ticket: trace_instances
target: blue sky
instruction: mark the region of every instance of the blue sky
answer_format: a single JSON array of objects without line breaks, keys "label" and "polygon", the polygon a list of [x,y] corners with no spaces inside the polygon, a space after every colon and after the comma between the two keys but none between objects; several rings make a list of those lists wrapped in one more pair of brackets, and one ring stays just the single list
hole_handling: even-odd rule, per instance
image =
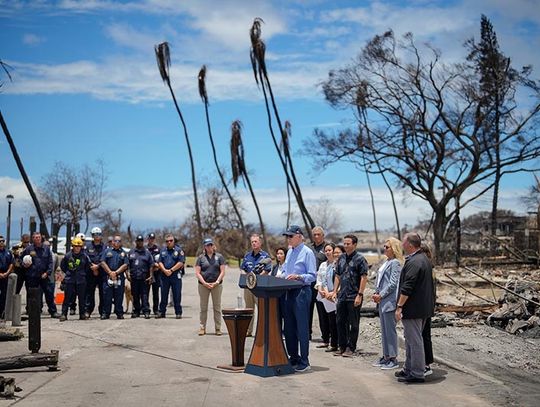
[{"label": "blue sky", "polygon": [[[349,165],[337,164],[322,173],[313,173],[311,158],[299,155],[304,143],[316,127],[337,128],[351,122],[350,112],[333,110],[325,102],[318,85],[332,68],[340,68],[354,57],[369,38],[390,28],[399,35],[411,30],[419,41],[430,41],[442,50],[445,60],[454,61],[464,56],[463,42],[472,35],[478,38],[480,15],[484,12],[493,22],[503,51],[512,58],[515,65],[532,64],[538,68],[540,43],[540,4],[537,0],[403,1],[181,1],[165,0],[109,1],[104,0],[24,1],[0,0],[0,58],[12,66],[13,83],[6,82],[0,95],[1,108],[32,181],[37,184],[58,159],[74,166],[103,159],[108,170],[107,206],[123,208],[123,218],[140,229],[182,223],[191,194],[190,172],[183,135],[167,90],[156,68],[153,45],[166,40],[171,44],[171,81],[186,119],[197,162],[196,174],[202,183],[216,181],[202,104],[197,93],[197,73],[203,63],[208,66],[207,81],[212,126],[221,165],[229,168],[229,126],[235,118],[243,121],[246,158],[266,222],[275,230],[283,226],[286,207],[285,182],[268,133],[262,95],[254,82],[249,57],[249,29],[254,17],[263,17],[262,35],[267,45],[267,62],[282,118],[290,120],[294,129],[292,143],[298,175],[309,205],[321,197],[330,198],[342,215],[344,229],[372,228],[365,177]],[[9,193],[15,195],[14,218],[34,213],[3,134],[0,138],[0,198]],[[500,206],[521,210],[515,199],[534,181],[530,174],[505,179]],[[411,223],[431,215],[423,203],[406,197],[399,200],[402,223]],[[374,180],[379,222],[384,228],[393,225],[388,195],[379,180]],[[238,194],[244,202],[249,222],[257,221],[250,199],[240,186]],[[490,207],[488,196],[473,205],[468,212]],[[5,199],[0,199],[0,214],[6,213]],[[5,230],[5,217],[0,215],[0,232]]]}]

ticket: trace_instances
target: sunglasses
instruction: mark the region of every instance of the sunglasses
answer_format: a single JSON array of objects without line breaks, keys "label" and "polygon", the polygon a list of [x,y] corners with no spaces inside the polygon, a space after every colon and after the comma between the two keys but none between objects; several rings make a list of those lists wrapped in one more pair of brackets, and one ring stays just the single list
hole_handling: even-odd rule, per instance
[{"label": "sunglasses", "polygon": [[118,243],[122,241],[119,239],[114,239],[113,242],[114,242]]},{"label": "sunglasses", "polygon": [[5,240],[4,239],[0,239],[0,243],[5,243]]},{"label": "sunglasses", "polygon": [[387,250],[385,249],[389,249],[392,247],[390,246],[385,245],[384,244],[383,249]]},{"label": "sunglasses", "polygon": [[174,242],[174,240],[166,240],[167,243],[172,242]]}]

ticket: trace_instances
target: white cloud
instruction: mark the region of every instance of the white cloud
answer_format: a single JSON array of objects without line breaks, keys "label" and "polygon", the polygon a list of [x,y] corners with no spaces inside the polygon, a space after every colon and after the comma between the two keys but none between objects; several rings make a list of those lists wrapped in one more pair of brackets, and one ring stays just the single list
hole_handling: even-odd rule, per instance
[{"label": "white cloud", "polygon": [[34,34],[28,33],[29,34],[25,34],[22,39],[22,42],[27,45],[37,45],[45,41],[44,40],[44,39]]}]

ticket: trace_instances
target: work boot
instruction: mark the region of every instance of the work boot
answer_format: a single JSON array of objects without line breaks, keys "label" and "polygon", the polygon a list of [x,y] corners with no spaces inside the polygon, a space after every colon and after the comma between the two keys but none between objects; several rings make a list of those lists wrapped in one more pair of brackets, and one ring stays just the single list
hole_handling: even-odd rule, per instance
[{"label": "work boot", "polygon": [[55,313],[51,313],[51,318],[53,318],[57,319],[61,317],[61,316],[62,315],[57,312],[53,312]]},{"label": "work boot", "polygon": [[150,319],[150,314],[149,313],[145,313],[144,316],[145,319]]},{"label": "work boot", "polygon": [[75,315],[76,314],[76,310],[75,309],[71,309],[69,313],[71,315]]},{"label": "work boot", "polygon": [[63,322],[67,320],[67,316],[65,315],[61,315],[59,319],[60,322]]},{"label": "work boot", "polygon": [[205,327],[203,327],[201,326],[198,332],[198,335],[201,336],[202,336],[206,334]]}]

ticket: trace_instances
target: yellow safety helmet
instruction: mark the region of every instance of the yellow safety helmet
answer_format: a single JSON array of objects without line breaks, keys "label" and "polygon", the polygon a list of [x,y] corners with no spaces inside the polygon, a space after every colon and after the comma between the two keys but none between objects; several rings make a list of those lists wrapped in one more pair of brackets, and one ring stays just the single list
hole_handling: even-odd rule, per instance
[{"label": "yellow safety helmet", "polygon": [[78,237],[76,237],[71,240],[71,241],[72,246],[77,246],[82,247],[83,245],[83,240]]}]

